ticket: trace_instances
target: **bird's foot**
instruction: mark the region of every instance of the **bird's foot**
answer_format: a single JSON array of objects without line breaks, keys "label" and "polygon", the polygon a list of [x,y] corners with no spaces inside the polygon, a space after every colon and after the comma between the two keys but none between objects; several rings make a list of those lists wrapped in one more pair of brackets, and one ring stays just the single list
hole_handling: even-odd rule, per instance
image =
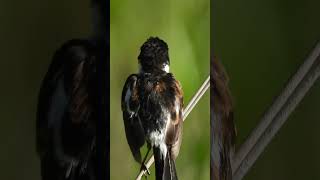
[{"label": "bird's foot", "polygon": [[78,161],[78,160],[71,158],[69,160],[69,164],[67,169],[65,177],[68,178],[70,175],[73,168],[73,167],[77,166],[79,162]]},{"label": "bird's foot", "polygon": [[146,176],[150,175],[150,172],[148,168],[145,164],[142,164],[140,170],[141,171],[143,171],[145,176],[148,177]]},{"label": "bird's foot", "polygon": [[80,168],[80,172],[81,174],[85,174],[85,173],[87,169],[87,165],[88,165],[87,161],[86,161],[82,163]]}]

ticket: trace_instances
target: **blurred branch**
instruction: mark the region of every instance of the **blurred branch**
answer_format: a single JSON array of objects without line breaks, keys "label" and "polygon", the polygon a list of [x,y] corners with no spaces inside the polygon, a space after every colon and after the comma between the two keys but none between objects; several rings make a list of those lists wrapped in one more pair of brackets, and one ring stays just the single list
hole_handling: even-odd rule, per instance
[{"label": "blurred branch", "polygon": [[235,156],[232,163],[233,179],[238,180],[242,179],[275,135],[288,118],[289,116],[297,106],[311,87],[313,85],[320,75],[320,60],[319,56],[320,52],[320,42],[317,45],[305,61],[300,67],[296,73],[292,77],[282,92],[273,103],[270,107],[265,113],[261,119],[260,122],[247,139],[241,146]]},{"label": "blurred branch", "polygon": [[[210,85],[210,76],[208,76],[204,83],[202,85],[198,90],[189,103],[185,109],[184,108],[183,115],[183,121],[185,121],[185,120],[189,114],[193,109],[195,106],[203,96],[205,92],[209,89]],[[154,162],[154,157],[152,154],[152,157],[147,161],[146,166],[149,169]],[[142,177],[146,172],[147,171],[143,170],[142,169],[136,178],[136,180],[140,180]]]},{"label": "blurred branch", "polygon": [[210,76],[208,76],[204,83],[202,85],[193,97],[185,109],[184,108],[183,115],[183,122],[189,114],[193,109],[198,102],[202,97],[205,92],[207,91],[210,86]]}]

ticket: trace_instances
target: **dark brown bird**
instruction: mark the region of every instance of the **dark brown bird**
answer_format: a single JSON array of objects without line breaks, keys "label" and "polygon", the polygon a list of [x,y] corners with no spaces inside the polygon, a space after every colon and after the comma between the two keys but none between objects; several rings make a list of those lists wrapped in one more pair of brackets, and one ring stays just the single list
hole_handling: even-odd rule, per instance
[{"label": "dark brown bird", "polygon": [[[175,162],[179,152],[182,138],[182,130],[183,92],[180,84],[169,71],[169,65],[168,46],[162,39],[150,37],[143,45],[139,57],[140,73],[130,75],[125,84],[122,95],[122,106],[123,116],[127,140],[134,158],[138,162],[145,168],[144,164],[147,156],[152,147],[155,160],[156,180],[178,180],[176,171]],[[141,158],[140,149],[143,145],[146,140],[148,152],[143,161]]]},{"label": "dark brown bird", "polygon": [[74,39],[69,41],[56,51],[48,71],[42,83],[39,95],[37,114],[37,135],[36,139],[37,143],[37,151],[41,161],[41,172],[42,180],[93,180],[97,177],[96,168],[96,155],[95,151],[96,147],[96,125],[97,121],[96,104],[96,79],[95,75],[96,67],[96,58],[97,54],[94,45],[87,40]]},{"label": "dark brown bird", "polygon": [[211,94],[212,94],[210,102],[211,106],[211,163],[211,180],[231,180],[232,178],[231,160],[234,152],[235,141],[236,135],[236,131],[233,116],[233,107],[232,100],[230,92],[228,85],[229,80],[227,74],[219,60],[216,58],[211,59]]}]

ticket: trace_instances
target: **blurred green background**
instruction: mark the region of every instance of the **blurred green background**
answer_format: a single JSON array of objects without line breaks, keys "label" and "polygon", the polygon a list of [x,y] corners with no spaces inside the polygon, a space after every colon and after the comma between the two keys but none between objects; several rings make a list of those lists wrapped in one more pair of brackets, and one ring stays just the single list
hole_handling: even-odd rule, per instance
[{"label": "blurred green background", "polygon": [[91,18],[89,6],[90,0],[81,1],[75,0],[63,1],[65,0],[45,1],[38,0],[32,1],[10,1],[0,1],[0,20],[1,24],[0,33],[0,47],[1,51],[0,72],[0,79],[2,84],[0,89],[1,95],[0,112],[1,116],[0,147],[0,167],[1,171],[0,176],[1,180],[40,180],[40,165],[35,149],[35,127],[36,107],[39,88],[55,50],[59,47],[66,41],[73,38],[89,37],[91,30]]},{"label": "blurred green background", "polygon": [[[131,154],[125,135],[121,107],[121,94],[124,83],[129,75],[138,71],[138,62],[137,58],[140,51],[140,46],[151,36],[158,36],[167,42],[169,47],[169,54],[171,62],[170,70],[181,83],[184,91],[184,101],[186,105],[209,74],[210,23],[210,9],[209,0],[165,0],[161,1],[157,0],[139,0],[135,1],[127,0],[111,0],[110,49],[111,56],[110,63],[110,99],[111,117],[110,121],[111,133],[110,151],[111,179],[113,180],[134,179],[138,173],[140,168],[139,164],[135,162]],[[183,138],[181,150],[176,162],[179,179],[209,179],[209,101],[209,90],[188,117],[184,123]],[[151,177],[148,179],[154,179],[154,164],[151,169]]]},{"label": "blurred green background", "polygon": [[[320,25],[319,21],[320,15],[320,1],[316,0],[295,1],[285,0],[245,0],[241,1],[219,0],[214,0],[212,4],[212,31],[211,36],[215,54],[220,58],[229,74],[231,90],[235,101],[235,118],[238,130],[238,146],[242,143],[256,125],[263,112],[271,104],[273,99],[282,89],[287,81],[312,50],[320,36]],[[320,83],[318,79],[318,81],[288,120],[244,179],[249,180],[258,180],[308,179],[320,179],[319,169],[320,153],[320,120]]]}]

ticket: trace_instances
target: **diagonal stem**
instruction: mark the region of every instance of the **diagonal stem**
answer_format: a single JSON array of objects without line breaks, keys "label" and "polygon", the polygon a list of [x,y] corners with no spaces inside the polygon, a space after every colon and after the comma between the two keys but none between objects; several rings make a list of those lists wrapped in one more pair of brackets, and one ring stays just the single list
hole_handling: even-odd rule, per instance
[{"label": "diagonal stem", "polygon": [[287,84],[287,85],[282,92],[266,112],[263,116],[260,122],[247,139],[241,146],[236,154],[235,158],[233,160],[232,167],[234,179],[241,179],[247,172],[263,151],[268,144],[279,130],[284,123],[288,118],[291,113],[296,107],[308,91],[312,86],[319,76],[320,72],[320,61],[319,57],[320,51],[320,44],[319,42],[310,55],[300,67],[296,73]]},{"label": "diagonal stem", "polygon": [[202,85],[190,101],[186,108],[184,109],[183,114],[183,122],[189,114],[193,109],[198,102],[202,97],[205,92],[207,91],[210,86],[210,76],[208,76],[204,83]]},{"label": "diagonal stem", "polygon": [[[210,76],[208,76],[204,83],[202,85],[198,90],[191,100],[190,101],[186,108],[184,109],[183,114],[183,121],[185,121],[185,120],[189,114],[193,109],[195,106],[199,101],[207,90],[209,89],[210,85]],[[149,169],[154,162],[154,157],[152,154],[152,156],[148,161],[146,165],[147,169]],[[136,180],[141,180],[142,176],[146,173],[146,170],[141,170],[137,177],[136,176]]]}]

